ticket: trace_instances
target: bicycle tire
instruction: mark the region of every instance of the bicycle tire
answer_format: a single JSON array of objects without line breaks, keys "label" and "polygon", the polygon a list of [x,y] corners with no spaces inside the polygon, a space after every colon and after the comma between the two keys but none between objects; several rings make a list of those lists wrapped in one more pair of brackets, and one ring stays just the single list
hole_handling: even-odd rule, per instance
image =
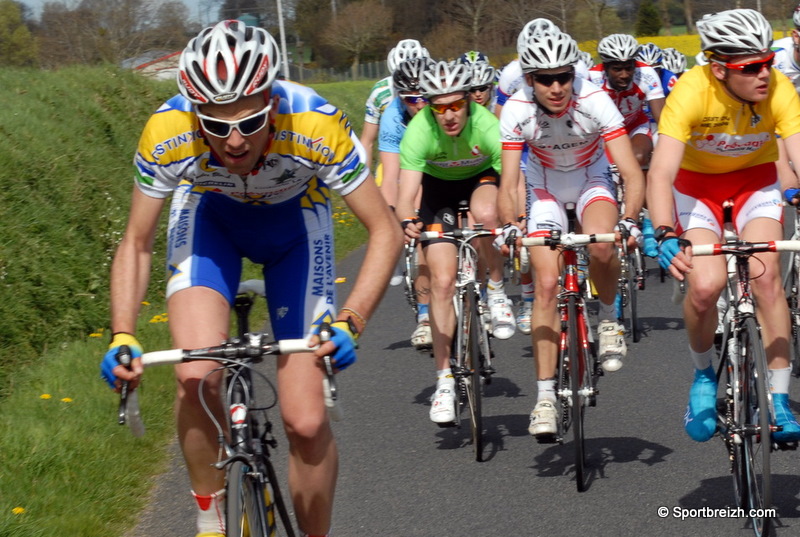
[{"label": "bicycle tire", "polygon": [[791,252],[784,282],[784,288],[790,315],[792,341],[790,347],[791,352],[792,370],[794,376],[800,376],[800,301],[798,298],[798,292],[800,292],[800,276],[798,276],[798,268],[796,265],[800,260],[795,252]]},{"label": "bicycle tire", "polygon": [[462,380],[466,383],[467,404],[469,408],[470,428],[475,460],[479,462],[483,461],[482,391],[481,384],[481,358],[480,329],[481,321],[478,314],[476,292],[467,291],[465,299],[465,314],[467,321],[466,328],[467,332],[465,337],[466,351],[464,358],[464,376]]},{"label": "bicycle tire", "polygon": [[760,516],[750,516],[754,532],[759,537],[769,535],[771,519],[765,515],[765,510],[771,506],[771,472],[770,459],[772,442],[770,433],[771,411],[765,350],[755,318],[751,317],[746,319],[743,329],[740,333],[739,345],[742,350],[743,368],[742,386],[743,390],[742,420],[748,432],[743,437],[743,459],[746,483],[747,505],[750,509],[760,510]]},{"label": "bicycle tire", "polygon": [[570,296],[567,303],[567,348],[569,361],[570,379],[570,386],[572,395],[571,412],[571,418],[575,455],[575,468],[577,489],[580,493],[586,490],[585,454],[584,415],[587,399],[582,393],[582,388],[591,386],[589,365],[585,350],[580,344],[578,329],[578,310],[576,297]]},{"label": "bicycle tire", "polygon": [[249,466],[241,461],[234,461],[227,470],[226,489],[226,537],[276,537],[273,505],[269,493],[265,490],[264,483],[259,482],[251,472]]},{"label": "bicycle tire", "polygon": [[415,314],[418,313],[418,304],[414,284],[418,274],[418,262],[417,258],[418,254],[416,247],[412,250],[408,245],[405,245],[404,252],[404,264],[403,279],[405,295],[408,302]]},{"label": "bicycle tire", "polygon": [[735,496],[737,507],[747,508],[747,481],[745,477],[746,471],[744,443],[741,439],[743,422],[741,409],[743,405],[744,393],[741,382],[743,375],[743,364],[738,347],[737,335],[729,331],[726,338],[721,341],[721,357],[725,360],[726,388],[726,395],[725,422],[727,430],[725,440],[728,449]]},{"label": "bicycle tire", "polygon": [[631,336],[634,343],[639,342],[641,338],[641,332],[639,324],[638,311],[638,292],[639,288],[637,280],[636,265],[635,257],[638,255],[636,250],[629,254],[629,259],[631,270],[627,284],[628,288],[628,313],[630,321]]}]

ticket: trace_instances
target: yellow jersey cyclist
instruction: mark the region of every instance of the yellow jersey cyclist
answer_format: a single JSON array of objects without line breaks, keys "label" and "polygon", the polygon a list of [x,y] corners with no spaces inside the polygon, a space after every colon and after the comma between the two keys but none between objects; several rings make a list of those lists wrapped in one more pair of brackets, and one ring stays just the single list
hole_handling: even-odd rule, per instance
[{"label": "yellow jersey cyclist", "polygon": [[[395,219],[369,174],[365,154],[345,115],[310,89],[276,79],[280,51],[267,31],[228,19],[201,31],[181,53],[178,85],[181,92],[161,106],[144,127],[135,159],[136,180],[126,229],[111,268],[111,317],[113,340],[102,364],[103,375],[114,388],[123,380],[138,384],[142,371],[139,359],[143,348],[135,339],[136,320],[149,280],[154,236],[165,201],[171,196],[167,259],[167,307],[174,347],[190,349],[215,345],[228,336],[231,305],[237,292],[244,256],[263,266],[272,332],[277,339],[314,337],[320,322],[331,321],[335,337],[314,353],[279,356],[277,377],[281,415],[289,442],[289,486],[301,535],[324,536],[330,531],[338,455],[323,399],[320,357],[331,352],[338,371],[355,361],[355,341],[382,296],[401,247],[401,235]],[[213,363],[199,361],[176,366],[178,436],[197,503],[197,533],[203,537],[224,537],[224,474],[212,466],[220,457],[216,429],[199,403],[198,383],[205,378],[206,401],[219,401],[221,374]],[[330,189],[338,191],[369,232],[366,258],[342,309],[337,310]],[[115,356],[121,344],[130,346],[135,357],[132,372],[116,365]]]},{"label": "yellow jersey cyclist", "polygon": [[[630,233],[631,242],[642,235],[633,219],[638,214],[644,198],[644,179],[624,127],[624,120],[611,98],[600,88],[576,75],[574,68],[579,59],[577,44],[569,35],[559,32],[544,32],[522,44],[518,52],[527,85],[508,99],[501,113],[502,173],[498,203],[501,222],[516,222],[519,168],[523,147],[528,146],[528,161],[525,172],[527,207],[526,236],[535,236],[555,230],[567,231],[566,203],[574,203],[582,231],[586,233],[613,233],[621,223]],[[556,434],[555,381],[560,320],[557,308],[560,269],[558,252],[545,247],[531,248],[530,257],[536,280],[536,299],[533,304],[532,333],[538,388],[537,403],[530,415],[529,433],[542,440]],[[618,322],[615,303],[620,266],[615,244],[589,245],[591,275],[601,302],[598,316],[599,352],[605,371],[616,371],[621,367],[626,350],[622,327]],[[620,222],[615,192],[604,147],[615,161],[627,185],[625,192],[625,214]]]},{"label": "yellow jersey cyclist", "polygon": [[[800,163],[800,101],[789,79],[771,67],[774,55],[770,49],[773,33],[768,21],[756,10],[734,9],[706,16],[696,24],[708,64],[692,68],[679,79],[668,100],[659,124],[660,135],[649,170],[648,200],[659,243],[659,263],[677,278],[689,281],[683,307],[690,355],[696,369],[683,424],[690,438],[703,442],[715,435],[717,420],[714,334],[717,323],[717,300],[725,284],[727,273],[724,256],[694,258],[678,237],[693,243],[719,243],[722,235],[722,203],[728,199],[734,199],[734,221],[738,234],[747,241],[767,241],[783,239],[781,189],[798,188],[797,176],[778,178],[775,165],[778,155],[775,133],[782,136],[789,159]],[[759,277],[751,281],[768,361],[769,379],[777,423],[784,430],[773,434],[775,441],[788,441],[800,438],[800,428],[789,407],[788,392],[790,378],[789,353],[790,319],[780,277],[779,253],[755,254]]]},{"label": "yellow jersey cyclist", "polygon": [[[454,62],[439,62],[422,72],[420,86],[423,94],[429,101],[429,106],[410,121],[402,140],[400,154],[401,163],[400,186],[397,210],[408,238],[418,238],[422,229],[447,231],[455,228],[459,203],[468,200],[472,219],[490,229],[498,228],[496,205],[500,163],[500,148],[497,118],[482,106],[469,100],[468,91],[471,86],[471,69],[465,64]],[[449,363],[456,322],[453,301],[457,268],[457,250],[453,241],[441,239],[424,242],[423,246],[431,277],[430,315],[437,383],[430,413],[431,421],[444,426],[454,422],[454,380]],[[489,267],[489,279],[486,284],[487,300],[491,314],[492,333],[499,339],[507,339],[514,334],[514,318],[503,285],[503,259],[488,239],[479,239],[477,245],[483,266]],[[422,193],[418,219],[413,200],[421,187]]]}]

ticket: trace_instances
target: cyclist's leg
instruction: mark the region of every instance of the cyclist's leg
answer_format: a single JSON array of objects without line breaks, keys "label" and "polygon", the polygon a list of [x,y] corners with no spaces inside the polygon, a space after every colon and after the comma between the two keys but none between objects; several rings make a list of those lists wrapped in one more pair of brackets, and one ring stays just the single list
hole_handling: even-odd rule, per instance
[{"label": "cyclist's leg", "polygon": [[[486,286],[487,292],[487,300],[491,313],[492,332],[498,339],[509,339],[515,331],[515,323],[511,304],[505,292],[504,285],[504,261],[502,255],[492,244],[492,238],[479,239],[479,253],[489,272],[489,281]],[[495,229],[499,224],[497,213],[497,174],[493,170],[486,172],[476,183],[470,199],[470,210],[473,220],[488,229]]]}]

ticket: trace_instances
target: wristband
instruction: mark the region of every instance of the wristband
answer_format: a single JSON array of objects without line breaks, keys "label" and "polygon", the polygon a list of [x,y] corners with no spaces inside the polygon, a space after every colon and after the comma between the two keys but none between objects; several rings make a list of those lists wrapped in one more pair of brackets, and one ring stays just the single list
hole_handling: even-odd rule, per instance
[{"label": "wristband", "polygon": [[669,226],[662,226],[657,227],[654,231],[654,237],[659,244],[665,239],[668,233],[675,233],[674,229]]}]

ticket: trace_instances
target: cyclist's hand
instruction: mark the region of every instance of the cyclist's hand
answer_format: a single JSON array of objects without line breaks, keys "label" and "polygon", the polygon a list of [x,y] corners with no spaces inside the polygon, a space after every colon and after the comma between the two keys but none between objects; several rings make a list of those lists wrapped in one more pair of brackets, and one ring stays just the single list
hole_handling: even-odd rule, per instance
[{"label": "cyclist's hand", "polygon": [[503,226],[501,234],[496,236],[493,242],[495,248],[500,251],[504,255],[509,255],[509,246],[516,245],[520,230],[514,223],[508,223]]},{"label": "cyclist's hand", "polygon": [[423,226],[422,222],[420,218],[413,218],[411,219],[406,219],[402,220],[401,225],[404,231],[405,235],[407,239],[415,239],[419,238],[422,230]]},{"label": "cyclist's hand", "polygon": [[[320,345],[315,354],[321,358],[327,355],[331,355],[331,363],[337,371],[341,371],[345,369],[356,361],[356,352],[357,346],[356,339],[346,321],[337,321],[330,324],[332,335],[330,341]],[[330,344],[334,344],[332,349]]]},{"label": "cyclist's hand", "polygon": [[784,191],[784,198],[788,204],[796,206],[800,205],[800,188],[789,188]]},{"label": "cyclist's hand", "polygon": [[643,246],[643,235],[636,221],[630,218],[626,218],[619,221],[618,228],[617,228],[621,235],[620,239],[627,241],[628,248],[632,249]]},{"label": "cyclist's hand", "polygon": [[672,275],[682,282],[684,275],[692,269],[691,258],[691,243],[686,240],[673,236],[664,238],[659,244],[659,254],[658,258],[659,264],[664,270],[669,270]]},{"label": "cyclist's hand", "polygon": [[[119,390],[123,381],[131,382],[130,388],[135,389],[143,371],[139,358],[142,356],[142,347],[133,335],[122,332],[114,334],[108,350],[105,354],[101,363],[101,376],[109,385],[112,389]],[[130,369],[122,365],[118,360],[118,356],[120,349],[123,345],[129,348],[133,360]]]}]

